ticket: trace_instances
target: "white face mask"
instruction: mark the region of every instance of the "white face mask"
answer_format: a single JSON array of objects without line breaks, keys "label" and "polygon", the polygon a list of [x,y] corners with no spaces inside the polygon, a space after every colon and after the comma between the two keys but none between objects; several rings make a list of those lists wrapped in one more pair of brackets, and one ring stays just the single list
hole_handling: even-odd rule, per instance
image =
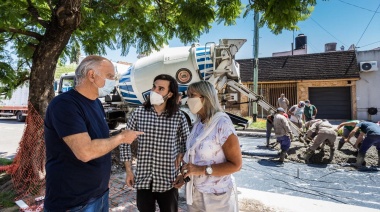
[{"label": "white face mask", "polygon": [[157,93],[153,91],[151,91],[150,94],[150,102],[152,105],[156,105],[158,106],[164,103],[166,99],[166,98],[169,94],[169,93],[165,96],[164,97]]},{"label": "white face mask", "polygon": [[202,104],[201,98],[197,97],[193,98],[188,98],[187,103],[191,112],[194,114],[197,114],[203,106],[203,102]]},{"label": "white face mask", "polygon": [[[98,95],[99,97],[103,97],[109,94],[113,91],[114,88],[116,83],[115,80],[105,79],[103,78],[105,81],[105,85],[104,86],[100,88],[99,86],[98,89]],[[94,83],[95,85],[97,84],[95,83]],[[101,76],[100,77],[102,78]]]}]

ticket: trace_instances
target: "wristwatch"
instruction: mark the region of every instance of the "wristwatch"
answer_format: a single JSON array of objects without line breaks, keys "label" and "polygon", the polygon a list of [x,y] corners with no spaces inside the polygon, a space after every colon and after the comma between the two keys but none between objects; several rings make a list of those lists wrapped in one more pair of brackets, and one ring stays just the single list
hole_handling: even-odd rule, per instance
[{"label": "wristwatch", "polygon": [[211,175],[213,173],[213,169],[212,169],[211,165],[208,165],[206,169],[206,173],[207,175]]}]

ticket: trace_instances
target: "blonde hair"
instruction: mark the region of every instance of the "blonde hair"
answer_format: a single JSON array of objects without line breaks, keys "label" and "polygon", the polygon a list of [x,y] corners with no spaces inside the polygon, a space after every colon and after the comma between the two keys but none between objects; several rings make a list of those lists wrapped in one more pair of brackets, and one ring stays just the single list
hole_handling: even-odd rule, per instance
[{"label": "blonde hair", "polygon": [[207,123],[212,117],[215,113],[223,111],[219,102],[217,93],[214,87],[210,82],[206,81],[198,81],[200,82],[196,82],[189,85],[188,90],[189,91],[195,92],[201,95],[204,99],[203,103],[203,107],[205,112],[205,123]]}]

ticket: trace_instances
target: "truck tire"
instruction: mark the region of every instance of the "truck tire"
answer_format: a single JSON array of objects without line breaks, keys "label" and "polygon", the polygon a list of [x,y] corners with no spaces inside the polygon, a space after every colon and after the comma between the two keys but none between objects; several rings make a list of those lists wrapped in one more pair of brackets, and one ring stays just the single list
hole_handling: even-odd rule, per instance
[{"label": "truck tire", "polygon": [[25,122],[26,116],[23,116],[21,111],[18,111],[16,114],[16,118],[18,122]]},{"label": "truck tire", "polygon": [[107,123],[110,130],[113,129],[117,128],[119,126],[119,122],[115,121],[111,121],[113,122],[109,122]]}]

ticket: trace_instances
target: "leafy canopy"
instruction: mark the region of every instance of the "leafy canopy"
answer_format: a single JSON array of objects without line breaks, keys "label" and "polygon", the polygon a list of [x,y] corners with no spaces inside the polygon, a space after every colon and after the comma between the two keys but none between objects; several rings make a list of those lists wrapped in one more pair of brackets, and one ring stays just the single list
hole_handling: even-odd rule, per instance
[{"label": "leafy canopy", "polygon": [[[113,49],[121,49],[122,55],[127,55],[131,46],[135,47],[138,53],[145,53],[167,44],[170,39],[178,38],[185,44],[196,41],[202,33],[207,33],[214,22],[230,25],[236,24],[235,20],[245,10],[244,17],[254,10],[261,13],[260,26],[268,25],[274,33],[278,34],[284,29],[296,29],[296,23],[309,15],[311,10],[307,7],[316,4],[316,0],[250,0],[245,9],[240,0],[111,0],[107,1],[93,0],[67,0],[73,5],[80,5],[80,7],[62,8],[64,0],[53,0],[49,1],[37,0],[2,0],[0,4],[0,60],[0,84],[8,85],[5,89],[0,87],[0,93],[9,91],[17,86],[29,77],[27,70],[31,70],[33,56],[47,32],[49,25],[53,23],[54,19],[64,20],[74,13],[80,13],[80,24],[74,31],[69,41],[61,55],[61,63],[65,63],[67,58],[75,62],[80,47],[87,54],[95,54],[106,55],[106,47]],[[56,70],[46,70],[47,72]]]},{"label": "leafy canopy", "polygon": [[305,20],[309,17],[314,8],[314,5],[316,5],[316,0],[249,0],[250,5],[249,3],[246,7],[243,18],[245,17],[251,12],[255,11],[259,12],[261,16],[259,22],[259,27],[263,27],[265,24],[275,34],[280,34],[284,30],[299,30],[296,24],[300,21]]}]

